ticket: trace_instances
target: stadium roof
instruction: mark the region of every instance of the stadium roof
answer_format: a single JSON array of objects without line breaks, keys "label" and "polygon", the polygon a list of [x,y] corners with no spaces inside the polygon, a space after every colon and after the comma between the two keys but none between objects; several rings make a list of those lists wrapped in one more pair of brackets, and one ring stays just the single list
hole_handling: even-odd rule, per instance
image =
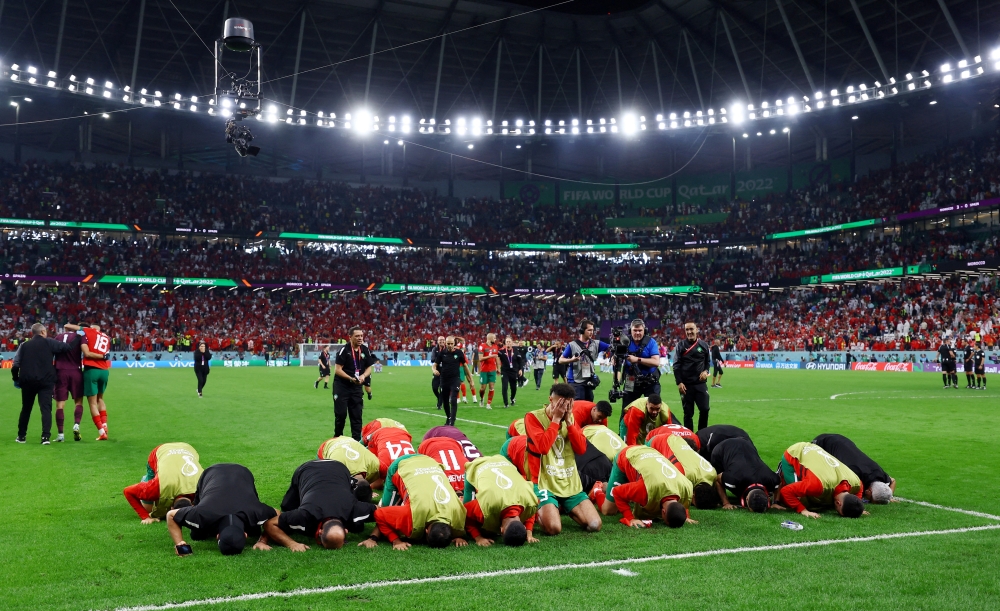
[{"label": "stadium roof", "polygon": [[[617,113],[623,107],[652,112],[725,106],[736,100],[756,102],[878,80],[990,51],[1000,28],[999,2],[911,0],[757,0],[515,0],[317,0],[301,2],[158,0],[109,0],[101,2],[42,0],[29,12],[9,2],[0,17],[0,40],[10,41],[0,57],[7,62],[35,63],[42,71],[84,74],[130,86],[134,67],[136,86],[191,95],[213,91],[213,65],[208,46],[219,36],[225,16],[250,18],[264,50],[264,93],[272,101],[343,113],[367,102],[375,112],[408,112],[428,118],[458,111],[493,115],[494,81],[498,78],[496,117],[559,118]],[[140,12],[143,26],[139,53],[135,53]],[[367,55],[375,47],[369,87]],[[63,6],[66,12],[60,40]]]}]

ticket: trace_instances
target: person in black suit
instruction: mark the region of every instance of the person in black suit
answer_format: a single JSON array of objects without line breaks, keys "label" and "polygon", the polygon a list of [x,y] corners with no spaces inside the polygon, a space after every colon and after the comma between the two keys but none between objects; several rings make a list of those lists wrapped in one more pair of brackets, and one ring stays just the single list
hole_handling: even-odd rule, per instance
[{"label": "person in black suit", "polygon": [[[505,345],[498,353],[501,371],[502,393],[505,408],[515,403],[516,392],[520,384],[519,379],[523,373],[524,365],[524,359],[519,350],[515,345],[513,339],[508,336],[505,340]],[[509,396],[510,400],[508,405],[508,387],[510,392]]]},{"label": "person in black suit", "polygon": [[207,381],[207,377],[210,372],[210,363],[213,355],[208,351],[206,342],[202,339],[198,345],[197,349],[194,354],[194,368],[198,383],[198,396],[202,397],[203,389]]},{"label": "person in black suit", "polygon": [[42,416],[42,428],[41,445],[50,445],[53,391],[57,378],[56,370],[53,363],[55,355],[69,352],[71,348],[67,343],[48,338],[45,326],[39,322],[31,326],[32,336],[30,340],[21,344],[14,358],[12,369],[12,376],[15,387],[20,389],[22,394],[22,407],[19,418],[16,442],[25,444],[27,429],[36,396]]}]

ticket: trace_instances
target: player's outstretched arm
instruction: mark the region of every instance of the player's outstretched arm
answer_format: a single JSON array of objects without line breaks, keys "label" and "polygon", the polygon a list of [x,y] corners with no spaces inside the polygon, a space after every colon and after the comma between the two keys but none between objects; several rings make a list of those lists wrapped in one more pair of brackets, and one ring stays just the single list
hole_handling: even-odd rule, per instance
[{"label": "player's outstretched arm", "polygon": [[181,526],[173,519],[178,510],[171,510],[166,515],[168,532],[174,544],[175,553],[179,556],[185,556],[193,553],[190,546],[184,541]]},{"label": "player's outstretched arm", "polygon": [[727,493],[722,482],[722,473],[718,473],[716,478],[715,485],[716,490],[719,495],[721,503],[721,508],[725,510],[730,510],[735,509],[738,507],[729,502]]},{"label": "player's outstretched arm", "polygon": [[303,552],[309,549],[309,546],[298,542],[289,537],[278,525],[279,516],[275,516],[267,521],[264,526],[264,531],[270,539],[276,543],[288,548],[293,552]]}]

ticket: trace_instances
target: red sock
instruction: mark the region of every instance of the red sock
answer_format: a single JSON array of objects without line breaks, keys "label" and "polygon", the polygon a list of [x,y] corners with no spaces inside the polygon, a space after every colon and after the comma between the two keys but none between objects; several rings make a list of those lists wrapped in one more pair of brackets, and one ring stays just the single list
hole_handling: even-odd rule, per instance
[{"label": "red sock", "polygon": [[102,425],[102,428],[107,428],[107,414],[106,410],[100,412],[101,421]]},{"label": "red sock", "polygon": [[103,428],[102,420],[100,415],[95,415],[97,416],[92,415],[92,419],[98,431],[102,430]]},{"label": "red sock", "polygon": [[599,511],[604,502],[606,499],[606,495],[603,489],[596,487],[591,491],[590,497]]},{"label": "red sock", "polygon": [[488,395],[488,403],[491,404],[494,397],[494,390],[490,389]]},{"label": "red sock", "polygon": [[461,397],[466,397],[466,385],[463,381],[460,386],[461,393]]}]

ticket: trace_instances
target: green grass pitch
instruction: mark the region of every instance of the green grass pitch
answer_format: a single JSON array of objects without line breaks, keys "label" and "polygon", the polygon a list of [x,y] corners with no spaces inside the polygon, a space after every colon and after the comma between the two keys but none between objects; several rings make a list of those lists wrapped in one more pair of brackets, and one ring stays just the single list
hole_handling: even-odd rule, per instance
[{"label": "green grass pitch", "polygon": [[[0,445],[0,565],[5,566],[0,610],[110,609],[330,586],[647,557],[714,550],[999,525],[1000,521],[903,502],[870,508],[873,515],[849,521],[829,512],[814,521],[775,511],[765,514],[691,510],[700,524],[679,529],[629,530],[607,517],[602,532],[587,535],[567,519],[563,533],[531,546],[433,550],[418,546],[403,554],[384,544],[374,551],[356,547],[357,535],[341,551],[246,551],[239,557],[222,557],[211,543],[195,543],[193,557],[176,558],[163,523],[143,527],[122,496],[122,488],[141,479],[149,451],[160,442],[187,441],[199,450],[203,465],[238,461],[253,470],[263,502],[278,505],[295,467],[314,456],[319,442],[333,434],[332,392],[312,389],[316,369],[217,369],[211,374],[204,399],[197,398],[192,370],[113,370],[108,394],[110,442],[96,443],[94,426],[85,413],[83,442],[40,446],[40,414],[34,412],[26,446],[13,443],[20,396],[8,382],[0,388],[7,437]],[[711,608],[894,609],[987,609],[1000,607],[1000,530],[975,531],[632,563],[378,587],[197,606],[229,610],[366,608],[503,609]],[[828,431],[847,434],[897,478],[899,497],[1000,515],[1000,397],[995,385],[988,391],[942,390],[939,375],[894,373],[733,370],[725,374],[724,388],[712,390],[712,423],[734,423],[749,431],[766,462],[776,464],[786,446]],[[417,439],[444,419],[434,408],[428,369],[388,368],[374,379],[374,401],[366,403],[365,420],[385,415],[403,421]],[[530,385],[519,392],[517,408],[486,410],[460,404],[459,418],[502,425],[541,405],[546,394]],[[504,439],[504,428],[458,421],[485,454],[496,452]],[[806,525],[801,533],[779,528],[790,517]],[[677,396],[665,392],[670,407],[679,408]]]}]

